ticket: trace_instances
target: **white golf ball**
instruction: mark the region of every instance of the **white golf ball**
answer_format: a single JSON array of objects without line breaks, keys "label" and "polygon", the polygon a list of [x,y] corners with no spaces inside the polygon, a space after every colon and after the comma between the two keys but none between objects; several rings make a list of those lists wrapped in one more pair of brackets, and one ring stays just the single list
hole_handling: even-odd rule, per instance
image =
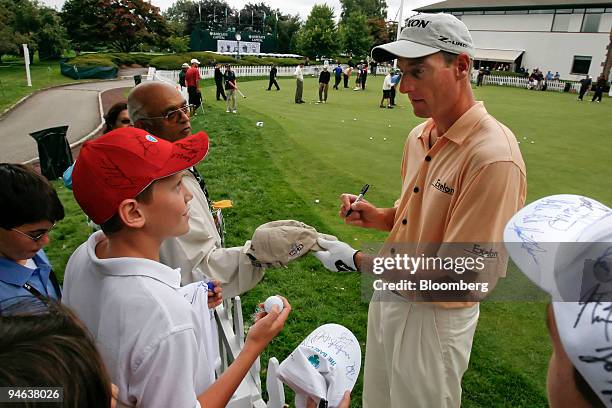
[{"label": "white golf ball", "polygon": [[373,137],[370,137],[369,140],[373,140]]},{"label": "white golf ball", "polygon": [[357,121],[357,118],[352,119],[355,121]]},{"label": "white golf ball", "polygon": [[278,296],[269,296],[264,303],[264,309],[266,313],[270,313],[274,305],[278,305],[279,307],[279,312],[283,310],[284,309],[284,305],[282,299]]},{"label": "white golf ball", "polygon": [[386,137],[382,139],[385,141],[388,139]]},{"label": "white golf ball", "polygon": [[531,144],[534,144],[536,142],[532,141],[531,140]]},{"label": "white golf ball", "polygon": [[320,202],[319,199],[315,199],[315,203],[319,203]]},{"label": "white golf ball", "polygon": [[519,142],[518,140],[518,144],[521,144],[520,140]]},{"label": "white golf ball", "polygon": [[389,128],[391,128],[391,125],[388,125]]}]

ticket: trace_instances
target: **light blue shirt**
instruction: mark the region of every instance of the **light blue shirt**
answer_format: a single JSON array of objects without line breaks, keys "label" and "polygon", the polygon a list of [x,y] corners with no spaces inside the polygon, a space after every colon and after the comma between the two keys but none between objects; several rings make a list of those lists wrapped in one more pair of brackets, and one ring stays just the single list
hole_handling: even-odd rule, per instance
[{"label": "light blue shirt", "polygon": [[5,258],[0,258],[0,301],[19,296],[32,296],[34,295],[22,286],[27,282],[43,295],[55,299],[59,297],[50,279],[51,265],[42,248],[32,259],[38,268],[32,269]]},{"label": "light blue shirt", "polygon": [[396,75],[392,75],[391,82],[393,85],[397,85],[399,83],[400,79],[400,75],[394,74]]}]

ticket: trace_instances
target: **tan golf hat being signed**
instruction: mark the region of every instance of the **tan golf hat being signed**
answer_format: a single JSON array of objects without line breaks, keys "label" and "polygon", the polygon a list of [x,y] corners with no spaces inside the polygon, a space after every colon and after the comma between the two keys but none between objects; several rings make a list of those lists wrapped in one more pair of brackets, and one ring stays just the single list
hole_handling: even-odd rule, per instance
[{"label": "tan golf hat being signed", "polygon": [[317,243],[317,238],[324,238],[330,240],[338,240],[334,236],[318,233],[316,229],[302,222],[294,220],[278,220],[261,225],[255,231],[251,240],[250,248],[246,251],[248,255],[259,263],[266,266],[285,266],[290,262],[306,254],[311,250],[318,251],[323,250]]}]

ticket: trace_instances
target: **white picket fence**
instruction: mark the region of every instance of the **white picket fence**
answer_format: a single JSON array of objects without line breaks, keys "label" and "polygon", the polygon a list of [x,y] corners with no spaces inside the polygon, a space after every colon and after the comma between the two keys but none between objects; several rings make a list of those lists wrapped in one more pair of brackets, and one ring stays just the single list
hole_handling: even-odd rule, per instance
[{"label": "white picket fence", "polygon": [[[516,87],[528,89],[529,87],[529,83],[528,78],[513,76],[491,75],[485,75],[483,78],[482,85],[495,85]],[[551,80],[553,81],[547,81],[547,90],[552,91],[563,92],[565,87],[565,82]],[[579,83],[572,83],[570,90],[570,92],[578,92],[580,85]],[[474,70],[472,73],[472,82],[476,84],[478,71]]]},{"label": "white picket fence", "polygon": [[[271,66],[232,66],[232,70],[238,78],[243,77],[265,77],[269,76]],[[155,70],[156,74],[174,83],[178,83],[180,70]],[[292,77],[297,66],[277,66],[277,77]],[[303,72],[305,76],[313,76],[318,77],[318,75],[323,69],[323,65],[310,65],[304,67]],[[199,67],[200,74],[203,79],[214,78],[214,68],[210,67]],[[377,66],[377,75],[386,75],[389,68],[385,66]],[[328,70],[333,70],[336,65],[329,65]],[[225,70],[222,67],[222,72]]]}]

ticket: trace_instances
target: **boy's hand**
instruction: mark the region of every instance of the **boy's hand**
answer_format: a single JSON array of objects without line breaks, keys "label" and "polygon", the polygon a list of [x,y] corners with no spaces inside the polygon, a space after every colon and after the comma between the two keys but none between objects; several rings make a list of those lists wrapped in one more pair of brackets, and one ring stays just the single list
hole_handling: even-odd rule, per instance
[{"label": "boy's hand", "polygon": [[[279,307],[275,305],[269,313],[259,312],[256,316],[256,320],[253,326],[250,328],[246,338],[245,345],[250,344],[256,348],[260,353],[271,342],[273,338],[277,336],[284,326],[289,314],[291,311],[291,307],[287,300],[284,297],[278,296],[282,299],[284,306],[283,310],[279,312]],[[260,309],[263,309],[263,305],[260,305]]]},{"label": "boy's hand", "polygon": [[209,309],[213,309],[221,304],[223,300],[221,283],[217,280],[213,280],[211,281],[214,285],[214,291],[208,291],[208,307]]}]

